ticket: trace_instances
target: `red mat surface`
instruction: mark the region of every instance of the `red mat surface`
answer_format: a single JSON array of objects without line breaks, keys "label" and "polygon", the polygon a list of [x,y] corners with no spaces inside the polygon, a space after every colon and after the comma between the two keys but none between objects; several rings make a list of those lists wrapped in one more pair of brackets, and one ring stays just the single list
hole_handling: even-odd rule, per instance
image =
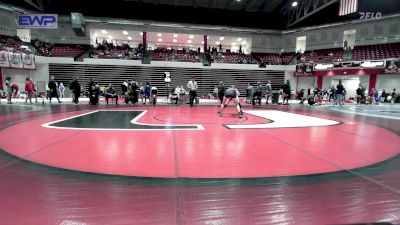
[{"label": "red mat surface", "polygon": [[291,176],[324,173],[357,168],[374,164],[398,155],[400,139],[396,134],[379,127],[328,116],[318,116],[324,119],[339,121],[340,125],[314,127],[267,129],[227,129],[226,124],[258,124],[274,122],[267,119],[247,114],[240,120],[232,108],[228,108],[222,118],[217,116],[217,107],[145,107],[139,108],[135,107],[131,110],[147,110],[146,114],[137,121],[141,123],[163,125],[201,124],[204,130],[83,130],[57,129],[42,127],[43,124],[83,114],[83,112],[75,112],[35,119],[8,127],[0,131],[0,148],[14,155],[33,162],[56,167],[80,171],[129,176],[160,177],[173,178],[178,177],[201,178],[233,178]]}]

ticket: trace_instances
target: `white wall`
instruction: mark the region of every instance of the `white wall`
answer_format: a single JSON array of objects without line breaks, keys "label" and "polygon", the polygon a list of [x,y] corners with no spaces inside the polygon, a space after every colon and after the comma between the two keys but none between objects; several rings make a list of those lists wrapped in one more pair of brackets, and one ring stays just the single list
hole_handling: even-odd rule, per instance
[{"label": "white wall", "polygon": [[2,10],[0,10],[0,34],[3,35],[12,36],[16,36],[16,23],[15,21],[16,15],[13,13]]},{"label": "white wall", "polygon": [[73,30],[70,22],[60,22],[59,20],[58,24],[58,28],[56,29],[32,29],[31,32],[31,39],[38,39],[44,41],[53,43],[68,44],[90,44],[90,36],[89,32],[86,32],[86,36],[85,37],[77,36]]},{"label": "white wall", "polygon": [[284,80],[285,84],[287,80],[289,80],[291,85],[291,89],[295,91],[297,90],[297,77],[294,77],[294,68],[292,69],[293,68],[289,68],[285,70]]},{"label": "white wall", "polygon": [[253,35],[252,37],[251,52],[261,52],[276,53],[280,53],[282,48],[282,42],[281,35]]},{"label": "white wall", "polygon": [[316,29],[311,28],[299,29],[290,31],[290,30],[285,31],[282,37],[283,43],[283,47],[287,52],[294,51],[293,46],[295,47],[296,37],[301,36],[307,36],[306,50],[310,50],[342,47],[343,43],[343,32],[346,30],[356,30],[356,36],[355,45],[368,45],[384,43],[400,42],[400,22],[399,18],[389,18],[391,19],[370,20],[360,23],[349,22],[345,25],[338,25],[329,27],[315,28]]},{"label": "white wall", "polygon": [[11,68],[2,68],[3,76],[4,80],[7,77],[11,77],[12,83],[17,83],[22,91],[24,90],[26,77],[29,77],[36,83],[41,81],[47,83],[49,79],[49,65],[47,64],[37,64],[36,66],[36,70],[19,69]]},{"label": "white wall", "polygon": [[[332,84],[337,85],[339,80],[343,80],[344,81],[344,85],[347,91],[346,100],[350,97],[354,97],[356,93],[355,92],[355,91],[359,84],[361,82],[367,89],[368,91],[369,85],[370,75],[361,75],[363,76],[355,75],[349,75],[345,76],[324,76],[323,78],[323,82],[322,89],[329,89]],[[347,82],[348,83],[354,84],[353,85],[352,87],[347,86]],[[353,79],[357,81],[351,82],[345,81],[348,80],[353,80]]]},{"label": "white wall", "polygon": [[387,93],[395,88],[398,92],[400,89],[400,74],[396,74],[398,75],[378,75],[377,77],[376,88],[381,91],[383,90],[381,89],[385,89]]},{"label": "white wall", "polygon": [[309,77],[298,77],[297,82],[297,87],[296,91],[301,91],[299,90],[304,89],[306,91],[311,87],[315,87],[316,83],[316,81],[317,77],[313,76]]}]

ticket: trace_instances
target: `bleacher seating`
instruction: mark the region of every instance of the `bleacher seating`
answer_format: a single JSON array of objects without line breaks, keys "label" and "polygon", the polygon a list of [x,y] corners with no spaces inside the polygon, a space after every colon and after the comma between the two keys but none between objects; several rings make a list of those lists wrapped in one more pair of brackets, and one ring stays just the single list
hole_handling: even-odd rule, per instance
[{"label": "bleacher seating", "polygon": [[389,43],[387,44],[370,45],[360,46],[355,46],[352,53],[352,60],[356,61],[369,60],[374,60],[392,58],[399,58],[400,56],[400,43]]},{"label": "bleacher seating", "polygon": [[293,52],[285,53],[287,52],[281,54],[282,64],[285,65],[289,65],[293,59],[295,55],[295,53]]},{"label": "bleacher seating", "polygon": [[90,48],[90,46],[88,45],[65,44],[58,44],[52,45],[49,43],[44,42],[39,40],[33,40],[31,44],[33,45],[42,56],[55,57],[69,57],[76,58],[80,56]]},{"label": "bleacher seating", "polygon": [[240,64],[257,64],[257,62],[251,55],[247,55],[242,53],[214,53],[211,55],[211,59],[213,63],[221,63]]},{"label": "bleacher seating", "polygon": [[0,51],[10,51],[16,53],[26,53],[28,54],[32,52],[27,48],[24,48],[22,47],[23,45],[22,41],[18,38],[16,37],[12,37],[0,35]]},{"label": "bleacher seating", "polygon": [[322,49],[309,51],[305,51],[303,55],[303,58],[305,62],[327,63],[329,63],[337,61],[342,61],[343,57],[343,49],[341,48],[334,48],[330,49]]},{"label": "bleacher seating", "polygon": [[132,48],[128,45],[125,44],[121,46],[115,46],[111,43],[103,42],[103,43],[98,45],[94,52],[91,56],[92,58],[113,59],[137,60],[141,60],[143,57],[143,52],[138,48]]},{"label": "bleacher seating", "polygon": [[55,57],[71,57],[75,58],[78,57],[84,53],[89,47],[90,46],[84,45],[56,45],[51,49],[50,54],[50,56]]},{"label": "bleacher seating", "polygon": [[252,56],[262,63],[264,63],[268,65],[280,65],[282,64],[282,60],[279,54],[275,53],[252,53]]},{"label": "bleacher seating", "polygon": [[152,60],[157,61],[169,61],[188,62],[200,62],[199,53],[196,51],[177,50],[161,48],[157,48],[154,52],[153,55]]},{"label": "bleacher seating", "polygon": [[284,53],[280,54],[276,53],[252,53],[252,56],[262,63],[264,63],[267,65],[289,65],[294,56],[294,52],[290,52],[292,53]]}]

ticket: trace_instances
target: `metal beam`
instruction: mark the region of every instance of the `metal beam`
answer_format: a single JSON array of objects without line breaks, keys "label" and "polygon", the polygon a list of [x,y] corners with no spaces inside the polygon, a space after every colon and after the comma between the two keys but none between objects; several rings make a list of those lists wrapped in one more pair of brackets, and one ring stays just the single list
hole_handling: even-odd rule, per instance
[{"label": "metal beam", "polygon": [[282,0],[268,0],[266,5],[265,7],[265,11],[267,12],[271,12],[275,10],[281,3],[282,5]]},{"label": "metal beam", "polygon": [[209,6],[209,8],[214,8],[214,6],[217,0],[211,0]]},{"label": "metal beam", "polygon": [[245,9],[247,11],[249,11],[251,7],[252,5],[253,7],[253,4],[258,0],[251,0],[249,4],[245,5],[244,3]]},{"label": "metal beam", "polygon": [[36,4],[33,0],[24,0],[24,1],[32,6],[38,10],[43,12],[44,10],[42,2],[42,0],[36,0]]},{"label": "metal beam", "polygon": [[288,19],[287,27],[290,27],[298,23],[316,13],[336,2],[339,0],[303,0],[295,7],[289,7],[291,8],[284,12],[287,13]]},{"label": "metal beam", "polygon": [[236,0],[232,0],[227,4],[226,9],[229,10],[230,10]]}]

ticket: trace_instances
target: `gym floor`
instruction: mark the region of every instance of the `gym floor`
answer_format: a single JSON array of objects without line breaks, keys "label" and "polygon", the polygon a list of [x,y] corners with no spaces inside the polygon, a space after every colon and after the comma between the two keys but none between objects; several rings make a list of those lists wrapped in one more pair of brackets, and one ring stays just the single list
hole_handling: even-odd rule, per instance
[{"label": "gym floor", "polygon": [[2,224],[41,224],[83,225],[96,224],[318,224],[338,224],[383,222],[400,223],[400,105],[362,106],[348,105],[343,107],[325,106],[258,106],[244,105],[244,118],[238,118],[234,106],[228,106],[222,117],[217,116],[218,104],[212,104],[190,107],[179,105],[159,105],[155,107],[116,105],[91,106],[84,103],[77,105],[65,103],[50,105],[32,104],[0,105],[0,220]]}]

